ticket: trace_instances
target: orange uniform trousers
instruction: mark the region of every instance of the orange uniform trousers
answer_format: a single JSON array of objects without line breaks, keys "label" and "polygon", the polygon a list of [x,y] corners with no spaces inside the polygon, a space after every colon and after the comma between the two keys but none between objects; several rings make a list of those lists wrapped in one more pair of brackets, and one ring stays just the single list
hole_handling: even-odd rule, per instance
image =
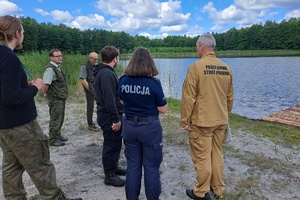
[{"label": "orange uniform trousers", "polygon": [[221,195],[225,189],[225,185],[223,181],[224,166],[224,162],[222,146],[226,136],[227,124],[224,125],[220,125],[213,127],[206,127],[192,126],[191,129],[192,129],[189,133],[190,153],[194,166],[196,174],[196,178],[197,182],[194,186],[194,194],[199,197],[204,197],[206,193],[210,191],[211,186],[215,195]]}]

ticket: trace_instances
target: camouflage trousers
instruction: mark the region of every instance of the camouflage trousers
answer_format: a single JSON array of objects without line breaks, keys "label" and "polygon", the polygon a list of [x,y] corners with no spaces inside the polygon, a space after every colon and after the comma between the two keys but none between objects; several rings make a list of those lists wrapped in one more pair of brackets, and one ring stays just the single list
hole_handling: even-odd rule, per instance
[{"label": "camouflage trousers", "polygon": [[49,142],[51,143],[59,139],[61,135],[61,129],[64,121],[65,111],[65,100],[52,99],[54,100],[48,100],[49,112],[50,117],[49,130]]},{"label": "camouflage trousers", "polygon": [[22,199],[26,200],[26,191],[23,184],[22,177],[24,171],[26,170],[34,184],[39,192],[40,196],[43,200],[56,200],[65,199],[65,196],[61,189],[56,185],[56,172],[54,166],[50,160],[50,156],[47,136],[43,132],[36,119],[30,122],[20,126],[6,129],[0,129],[0,145],[3,151],[2,174],[2,183],[4,195],[6,200],[18,200]]}]

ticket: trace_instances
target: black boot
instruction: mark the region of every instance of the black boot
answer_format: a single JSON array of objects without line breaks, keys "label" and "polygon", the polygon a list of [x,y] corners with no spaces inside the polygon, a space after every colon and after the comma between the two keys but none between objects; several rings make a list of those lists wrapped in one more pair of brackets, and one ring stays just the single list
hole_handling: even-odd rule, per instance
[{"label": "black boot", "polygon": [[125,176],[126,174],[126,169],[119,167],[117,167],[115,171],[115,174],[121,176]]},{"label": "black boot", "polygon": [[116,175],[115,170],[111,170],[113,171],[105,171],[105,178],[104,183],[107,185],[109,185],[117,187],[121,187],[125,185],[125,180],[121,179],[120,177]]}]

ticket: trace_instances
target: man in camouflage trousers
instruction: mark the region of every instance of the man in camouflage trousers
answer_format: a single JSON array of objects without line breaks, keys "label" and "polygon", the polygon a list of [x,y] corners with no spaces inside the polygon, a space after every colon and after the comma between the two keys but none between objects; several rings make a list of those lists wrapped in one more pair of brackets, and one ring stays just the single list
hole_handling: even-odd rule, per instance
[{"label": "man in camouflage trousers", "polygon": [[[24,36],[24,30],[20,20],[11,16],[0,16],[0,99],[0,145],[3,152],[2,169],[2,183],[4,196],[6,200],[27,200],[26,191],[22,180],[22,176],[25,170],[29,175],[32,181],[36,187],[42,200],[72,200],[67,198],[62,190],[56,185],[56,173],[55,168],[50,159],[49,147],[47,137],[43,132],[36,119],[37,113],[34,98],[37,93],[44,85],[42,79],[38,78],[29,82],[27,80],[27,75],[32,78],[31,74],[26,70],[19,59],[13,51],[15,49],[21,49]],[[74,200],[82,200],[82,198],[75,198]]]},{"label": "man in camouflage trousers", "polygon": [[68,95],[67,90],[67,85],[65,76],[63,72],[60,68],[60,64],[62,63],[62,52],[58,49],[52,49],[49,54],[50,62],[45,68],[43,79],[45,84],[43,90],[44,95],[48,100],[49,112],[50,116],[49,131],[49,144],[52,146],[62,146],[66,144],[64,142],[68,140],[68,138],[62,136],[61,131],[62,126],[64,121],[65,111],[65,103]]}]

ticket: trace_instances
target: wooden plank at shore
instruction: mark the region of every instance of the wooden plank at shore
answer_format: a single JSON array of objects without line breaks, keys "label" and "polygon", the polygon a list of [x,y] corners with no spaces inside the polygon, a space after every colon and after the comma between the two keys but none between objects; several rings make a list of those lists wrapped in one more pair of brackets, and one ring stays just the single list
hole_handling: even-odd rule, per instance
[{"label": "wooden plank at shore", "polygon": [[300,127],[300,104],[299,104],[292,107],[272,114],[268,116],[261,119],[261,120],[271,122],[283,124],[299,127]]}]

